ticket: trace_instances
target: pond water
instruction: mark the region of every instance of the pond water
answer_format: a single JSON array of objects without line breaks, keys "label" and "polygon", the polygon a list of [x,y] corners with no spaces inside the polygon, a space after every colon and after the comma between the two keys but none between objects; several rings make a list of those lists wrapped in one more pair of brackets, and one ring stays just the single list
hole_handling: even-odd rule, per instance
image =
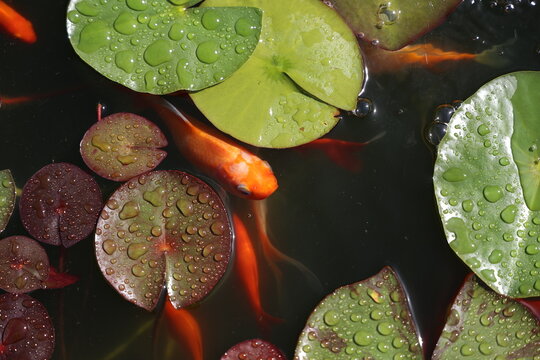
[{"label": "pond water", "polygon": [[[431,353],[444,324],[446,311],[468,270],[446,244],[434,197],[432,180],[434,149],[425,139],[425,131],[438,105],[468,98],[484,83],[500,75],[517,70],[540,70],[540,6],[530,1],[514,1],[514,10],[504,11],[508,1],[488,1],[466,0],[442,25],[417,41],[460,52],[477,53],[501,44],[499,57],[508,60],[506,65],[491,66],[472,61],[450,61],[434,66],[405,66],[386,73],[370,73],[362,97],[372,100],[375,111],[361,118],[346,114],[327,137],[362,142],[384,133],[382,137],[364,147],[357,156],[362,162],[361,171],[347,171],[316,150],[286,150],[252,149],[271,164],[280,184],[279,190],[266,200],[269,233],[274,245],[284,253],[306,265],[320,281],[321,287],[314,286],[294,267],[278,263],[283,275],[278,279],[266,263],[261,263],[262,302],[268,312],[285,320],[266,333],[261,333],[237,274],[230,270],[219,287],[204,301],[190,310],[202,328],[205,359],[216,359],[233,344],[249,338],[262,337],[276,344],[291,358],[300,332],[310,312],[324,296],[340,286],[364,279],[376,273],[385,265],[390,265],[396,270],[406,289],[427,353]],[[134,96],[97,73],[78,58],[68,41],[65,28],[66,0],[48,1],[17,0],[16,8],[33,21],[39,40],[34,45],[23,44],[0,33],[0,96],[14,97],[49,93],[30,102],[0,105],[0,169],[10,168],[19,187],[39,168],[52,162],[71,162],[87,170],[79,154],[79,143],[84,133],[96,120],[96,104],[104,104],[106,114],[125,111],[147,116],[167,133],[166,128],[156,115],[136,101]],[[44,303],[55,323],[57,340],[54,359],[191,359],[188,348],[175,342],[160,319],[159,311],[150,313],[127,302],[104,280],[95,260],[93,238],[88,238],[63,253],[66,270],[81,277],[78,283],[62,290],[39,290],[31,295]],[[179,155],[169,135],[168,157],[157,169],[180,169],[198,174],[197,168]],[[249,200],[227,198],[230,208],[253,225]],[[203,119],[186,96],[169,96],[169,100],[188,113]],[[16,211],[2,237],[26,233]],[[119,184],[96,177],[107,198]],[[45,246],[53,265],[57,265],[60,255],[59,248]]]}]

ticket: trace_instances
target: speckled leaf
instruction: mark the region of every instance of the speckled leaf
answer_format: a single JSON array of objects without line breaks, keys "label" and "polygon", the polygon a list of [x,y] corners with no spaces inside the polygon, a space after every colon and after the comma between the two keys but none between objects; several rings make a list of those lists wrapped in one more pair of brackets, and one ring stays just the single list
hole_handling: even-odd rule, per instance
[{"label": "speckled leaf", "polygon": [[0,288],[8,292],[15,293],[26,293],[42,287],[49,274],[49,262],[48,257],[44,249],[34,240],[24,236],[12,236],[0,241]]},{"label": "speckled leaf", "polygon": [[441,23],[446,16],[460,4],[462,0],[395,0],[391,1],[367,0],[325,0],[343,17],[360,37],[372,42],[388,50],[397,50],[411,42]]},{"label": "speckled leaf", "polygon": [[54,351],[55,341],[55,337],[53,324],[45,308],[41,303],[29,296],[24,294],[2,294],[0,297],[0,330],[1,336],[0,359],[27,360],[47,360],[51,358]]},{"label": "speckled leaf", "polygon": [[439,146],[434,175],[435,192],[445,232],[450,246],[465,263],[496,292],[514,297],[540,296],[540,279],[538,275],[540,264],[540,245],[538,238],[540,231],[540,212],[535,210],[539,173],[537,144],[540,138],[537,122],[540,111],[540,72],[517,72],[500,77],[484,85],[457,110],[450,121],[447,133]]},{"label": "speckled leaf", "polygon": [[111,196],[102,212],[97,226],[95,243],[98,262],[105,277],[114,288],[128,300],[148,310],[152,310],[156,305],[165,283],[171,301],[176,308],[189,305],[200,300],[209,293],[225,272],[230,257],[232,236],[231,227],[225,207],[219,197],[211,187],[197,178],[179,171],[154,171],[132,179],[122,186]]},{"label": "speckled leaf", "polygon": [[281,148],[294,146],[309,142],[327,133],[337,122],[337,108],[353,110],[363,82],[363,63],[355,36],[336,13],[318,0],[207,0],[201,6],[258,6],[264,11],[261,41],[254,53],[244,66],[223,83],[192,95],[194,102],[204,114],[216,127],[238,139],[255,146]]},{"label": "speckled leaf", "polygon": [[65,247],[69,247],[89,236],[94,229],[102,204],[102,197],[100,189],[93,178],[75,165],[67,163],[56,163],[45,166],[34,174],[27,182],[24,187],[19,206],[22,223],[27,231],[36,239],[45,243],[55,245],[61,244]]},{"label": "speckled leaf", "polygon": [[245,360],[258,360],[262,359],[275,360],[286,360],[286,358],[282,352],[273,344],[260,339],[253,339],[249,340],[246,340],[231,347],[221,358],[221,360],[236,360],[240,359]]},{"label": "speckled leaf", "polygon": [[68,36],[76,52],[81,58],[104,76],[136,91],[158,94],[166,94],[181,90],[198,90],[212,85],[228,77],[246,61],[256,47],[260,35],[261,12],[255,8],[186,8],[196,2],[175,0],[165,1],[134,0],[116,1],[84,0],[71,0],[68,8],[67,21]]},{"label": "speckled leaf", "polygon": [[424,359],[406,296],[397,277],[390,267],[385,267],[377,274],[363,281],[339,288],[329,295],[319,303],[308,319],[307,323],[300,336],[295,353],[295,359],[302,360],[314,359],[347,360],[354,358],[365,359]]},{"label": "speckled leaf", "polygon": [[11,174],[10,170],[1,170],[0,173],[0,233],[5,229],[13,211],[15,205],[16,195],[16,190],[14,181]]},{"label": "speckled leaf", "polygon": [[449,313],[446,324],[433,354],[432,360],[442,360],[471,358],[476,360],[487,359],[507,360],[514,359],[536,359],[540,354],[540,322],[523,306],[514,300],[504,297],[484,288],[479,284],[474,276],[469,276],[460,290]]},{"label": "speckled leaf", "polygon": [[166,157],[167,153],[159,148],[167,146],[167,140],[161,131],[155,124],[140,116],[129,113],[117,113],[106,117],[94,124],[85,134],[81,142],[80,149],[82,157],[88,167],[101,176],[114,181],[124,181],[148,171],[152,170]]}]

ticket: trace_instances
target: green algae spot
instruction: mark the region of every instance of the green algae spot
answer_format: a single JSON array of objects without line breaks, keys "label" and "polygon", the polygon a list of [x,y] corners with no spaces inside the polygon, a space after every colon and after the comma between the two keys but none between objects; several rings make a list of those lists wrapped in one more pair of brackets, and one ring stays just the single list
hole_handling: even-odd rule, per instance
[{"label": "green algae spot", "polygon": [[111,39],[111,31],[107,23],[101,21],[97,21],[84,26],[80,32],[80,36],[79,41],[77,47],[82,52],[90,54],[95,52],[100,49],[107,46]]}]

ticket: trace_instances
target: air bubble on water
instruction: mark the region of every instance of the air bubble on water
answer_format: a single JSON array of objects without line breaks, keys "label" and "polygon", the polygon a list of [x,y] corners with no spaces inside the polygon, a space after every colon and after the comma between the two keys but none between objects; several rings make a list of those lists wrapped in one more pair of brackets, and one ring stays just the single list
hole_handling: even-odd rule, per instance
[{"label": "air bubble on water", "polygon": [[357,104],[355,108],[352,112],[353,115],[360,118],[364,118],[370,114],[374,111],[374,107],[372,102],[369,98],[358,97],[357,102]]},{"label": "air bubble on water", "polygon": [[429,143],[437,147],[445,135],[447,131],[447,125],[443,123],[432,123],[428,128],[426,133],[426,137]]}]

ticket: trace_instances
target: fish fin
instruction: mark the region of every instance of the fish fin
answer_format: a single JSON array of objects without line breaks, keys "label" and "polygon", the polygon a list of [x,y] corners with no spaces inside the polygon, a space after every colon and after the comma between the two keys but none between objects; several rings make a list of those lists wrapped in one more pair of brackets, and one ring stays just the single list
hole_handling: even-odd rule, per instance
[{"label": "fish fin", "polygon": [[58,272],[55,268],[51,266],[49,270],[49,275],[47,279],[43,284],[44,288],[51,289],[59,289],[71,285],[75,283],[79,280],[79,277],[74,275],[63,272]]}]

